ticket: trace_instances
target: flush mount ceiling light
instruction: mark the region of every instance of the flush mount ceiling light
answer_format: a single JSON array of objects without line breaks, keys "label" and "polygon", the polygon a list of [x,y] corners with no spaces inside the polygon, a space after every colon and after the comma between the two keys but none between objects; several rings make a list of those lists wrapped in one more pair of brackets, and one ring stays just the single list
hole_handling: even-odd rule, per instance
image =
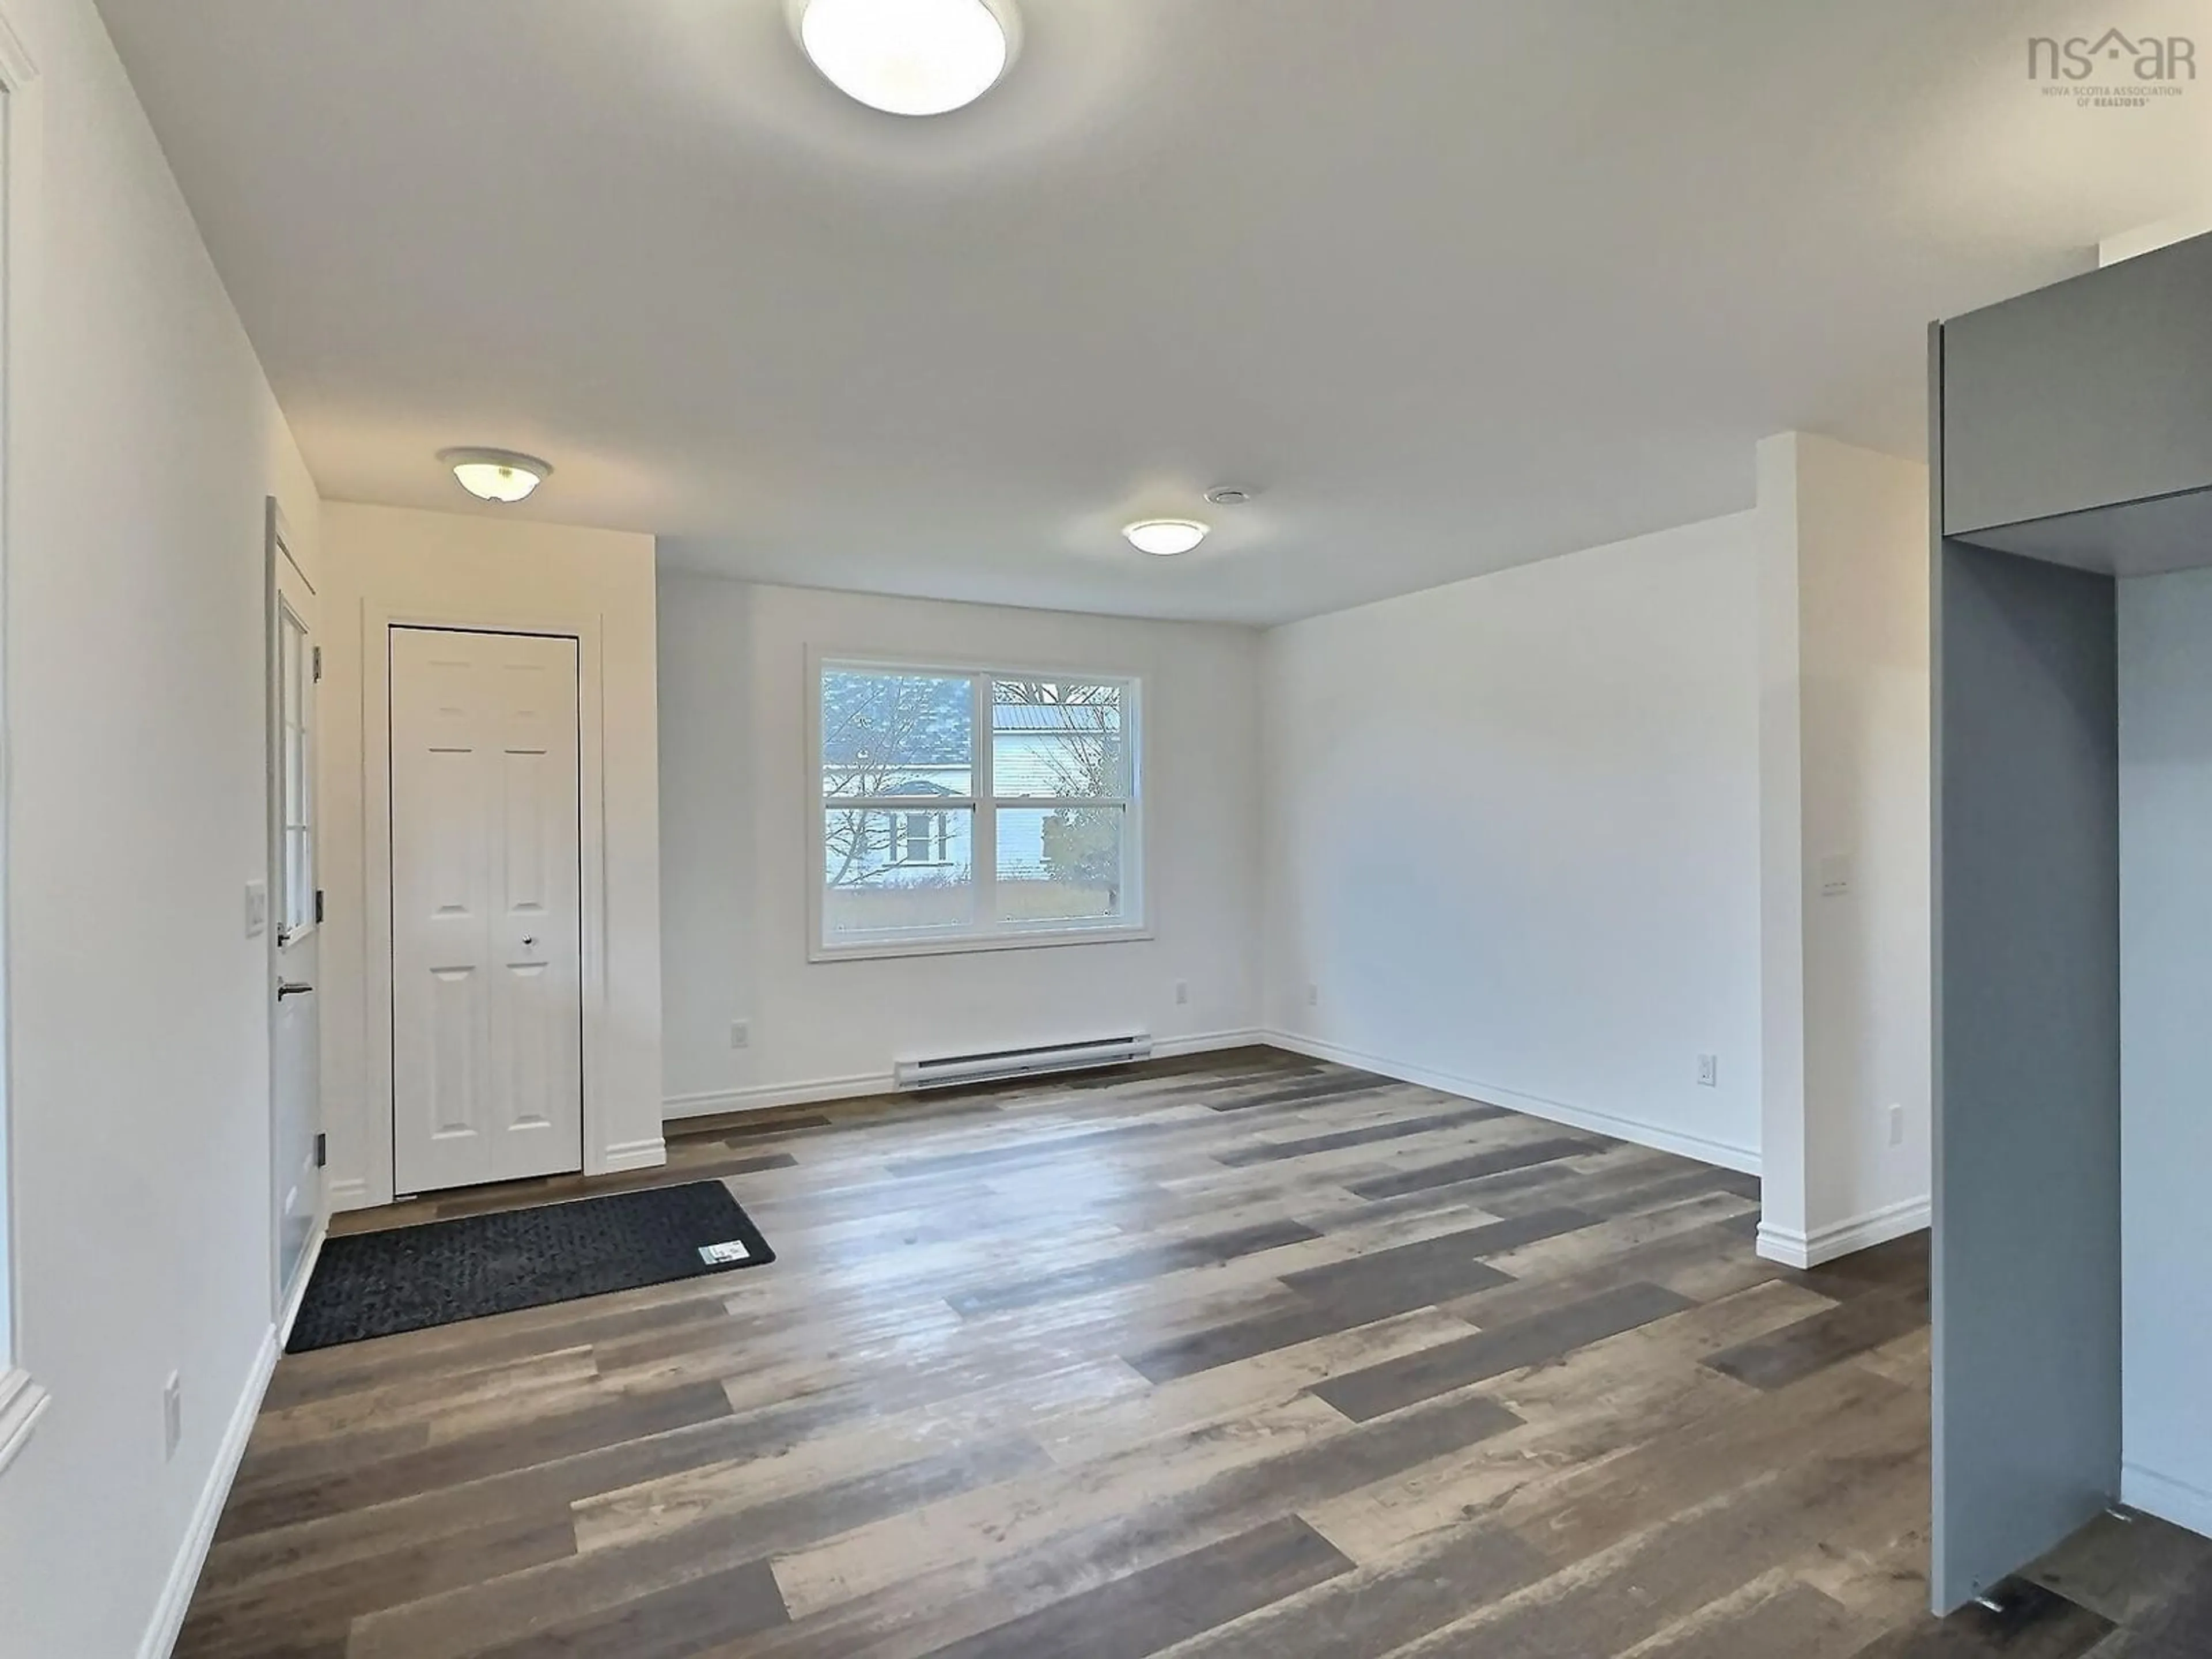
[{"label": "flush mount ceiling light", "polygon": [[1012,0],[787,0],[796,33],[805,54],[830,82],[861,104],[896,115],[926,116],[945,113],[975,101],[1002,79],[1019,44],[1018,20]]},{"label": "flush mount ceiling light", "polygon": [[518,502],[528,496],[553,470],[547,463],[530,456],[501,449],[468,447],[441,450],[437,458],[452,469],[461,487],[482,500],[504,503]]},{"label": "flush mount ceiling light", "polygon": [[1156,519],[1135,521],[1124,526],[1123,535],[1138,550],[1155,556],[1168,556],[1184,554],[1197,547],[1209,532],[1209,526],[1195,520],[1176,519]]}]

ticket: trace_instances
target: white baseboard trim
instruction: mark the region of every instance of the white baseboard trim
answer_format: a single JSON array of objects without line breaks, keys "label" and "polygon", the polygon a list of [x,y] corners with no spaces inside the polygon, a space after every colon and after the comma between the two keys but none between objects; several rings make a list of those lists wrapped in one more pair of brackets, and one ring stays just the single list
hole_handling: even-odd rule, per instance
[{"label": "white baseboard trim", "polygon": [[2212,1536],[2212,1492],[2130,1462],[2123,1462],[2120,1497],[2124,1504],[2203,1535]]},{"label": "white baseboard trim", "polygon": [[1756,1150],[1669,1129],[1592,1109],[1536,1097],[1450,1073],[1397,1061],[1297,1033],[1272,1029],[1260,1035],[1260,1040],[1281,1048],[1514,1110],[1532,1116],[1751,1175],[1760,1173],[1759,1156]]},{"label": "white baseboard trim", "polygon": [[1759,1256],[1796,1269],[1807,1269],[1929,1228],[1931,1214],[1930,1199],[1923,1195],[1887,1206],[1850,1219],[1802,1232],[1762,1222],[1758,1232],[1756,1249]]},{"label": "white baseboard trim", "polygon": [[51,1404],[51,1395],[20,1367],[0,1373],[0,1471],[3,1471],[29,1440],[33,1428]]},{"label": "white baseboard trim", "polygon": [[1255,1027],[1176,1036],[1154,1038],[1152,1058],[1165,1059],[1267,1044],[1267,1034]]},{"label": "white baseboard trim", "polygon": [[327,1238],[328,1214],[318,1221],[279,1316],[265,1339],[223,1437],[153,1619],[139,1647],[139,1659],[168,1659],[179,1635],[223,1509],[252,1436],[269,1383],[295,1324]]},{"label": "white baseboard trim", "polygon": [[280,1355],[289,1338],[328,1236],[328,1219],[326,1216],[320,1219],[295,1271],[294,1280],[277,1322],[276,1340]]},{"label": "white baseboard trim", "polygon": [[783,1084],[769,1084],[668,1097],[663,1102],[663,1120],[669,1121],[813,1103],[895,1092],[895,1078],[887,1072]]},{"label": "white baseboard trim", "polygon": [[372,1206],[373,1200],[368,1190],[368,1182],[364,1177],[351,1177],[330,1182],[325,1188],[330,1211],[333,1213]]},{"label": "white baseboard trim", "polygon": [[603,1174],[661,1167],[667,1162],[664,1137],[653,1137],[611,1145],[605,1148],[603,1156]]},{"label": "white baseboard trim", "polygon": [[270,1326],[219,1448],[154,1615],[138,1649],[138,1659],[168,1659],[178,1639],[223,1508],[244,1455],[281,1350],[277,1329]]},{"label": "white baseboard trim", "polygon": [[[897,1092],[895,1076],[889,1071],[671,1096],[663,1099],[663,1120],[669,1121],[816,1103]],[[1154,1039],[1152,1058],[1169,1058],[1268,1042],[1267,1033],[1248,1028]]]}]

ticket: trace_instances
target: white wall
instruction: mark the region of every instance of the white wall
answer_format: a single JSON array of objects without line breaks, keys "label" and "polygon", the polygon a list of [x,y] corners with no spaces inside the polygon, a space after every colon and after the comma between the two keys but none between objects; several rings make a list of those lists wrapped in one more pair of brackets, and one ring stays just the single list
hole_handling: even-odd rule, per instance
[{"label": "white wall", "polygon": [[2212,1532],[2212,1436],[2207,1433],[2207,1377],[2212,1377],[2212,1114],[2205,1105],[2212,1084],[2204,1034],[2212,1028],[2212,569],[2119,583],[2121,883],[2123,1495],[2128,1502],[2203,1532]]},{"label": "white wall", "polygon": [[[52,1394],[52,1407],[0,1483],[0,1650],[27,1659],[124,1659],[138,1651],[161,1606],[180,1614],[198,1523],[212,1523],[228,1431],[254,1401],[272,1339],[266,946],[243,928],[245,884],[265,877],[263,498],[279,490],[296,536],[312,544],[317,503],[252,352],[89,0],[0,0],[40,70],[42,208],[31,246],[12,250],[10,280],[35,279],[37,325],[9,343],[21,405],[7,578],[12,1181],[21,1358]],[[183,1378],[183,1442],[164,1460],[161,1390],[173,1370]]]},{"label": "white wall", "polygon": [[[665,571],[660,578],[666,1091],[674,1114],[885,1089],[899,1056],[1144,1029],[1169,1047],[1248,1039],[1257,1021],[1257,634],[1226,626],[1154,623],[793,589]],[[809,963],[807,885],[819,859],[808,832],[805,710],[808,647],[923,659],[1133,672],[1144,678],[1149,939],[901,959]],[[749,1021],[750,1046],[732,1050],[728,1027]],[[1188,983],[1189,1002],[1174,1003],[1176,981]]]},{"label": "white wall", "polygon": [[[757,973],[757,821],[763,815],[756,787],[753,609],[754,587],[746,583],[663,571],[659,577],[659,700],[662,751],[660,772],[663,879],[664,1095],[680,1104],[704,1098],[698,1109],[714,1109],[725,1091],[763,1083],[760,1046],[740,1054],[729,1046],[730,1022],[752,1017]],[[805,961],[803,924],[795,960]],[[795,884],[805,872],[795,869],[783,873]],[[763,1026],[758,1036],[765,1046],[774,1034]]]},{"label": "white wall", "polygon": [[370,890],[366,851],[363,719],[374,717],[363,665],[366,632],[388,617],[485,626],[597,624],[603,653],[605,930],[608,1018],[599,1053],[585,1059],[603,1103],[597,1140],[586,1148],[586,1168],[604,1168],[611,1149],[624,1149],[617,1162],[635,1164],[660,1133],[660,893],[653,538],[641,535],[557,526],[477,513],[444,514],[331,502],[324,510],[323,881],[331,900],[322,947],[325,1116],[331,1139],[328,1180],[338,1208],[389,1201],[392,1184],[390,1101],[367,1098],[370,941],[363,923]]},{"label": "white wall", "polygon": [[2200,208],[2100,240],[2098,247],[2098,266],[2108,266],[2212,231],[2212,212]]},{"label": "white wall", "polygon": [[[1763,1251],[1802,1267],[1926,1225],[1930,1187],[1929,495],[1924,465],[1795,432],[1759,445],[1758,526],[1761,594],[1764,1175]],[[1901,1140],[1892,1145],[1892,1106],[1902,1108]]]},{"label": "white wall", "polygon": [[[1752,518],[1747,513],[1686,526],[1282,628],[1267,635],[1262,699],[1267,732],[1267,1014],[1270,1026],[1315,1052],[1741,1168],[1758,1167],[1759,1127],[1758,663]],[[1719,1056],[1717,1087],[1697,1084],[1698,1054]]]}]

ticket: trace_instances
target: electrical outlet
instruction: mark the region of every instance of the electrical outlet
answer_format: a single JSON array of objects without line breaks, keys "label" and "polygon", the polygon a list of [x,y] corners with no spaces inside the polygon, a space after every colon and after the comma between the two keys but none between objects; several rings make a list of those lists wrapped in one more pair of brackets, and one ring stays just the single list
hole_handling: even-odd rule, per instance
[{"label": "electrical outlet", "polygon": [[182,1423],[181,1378],[179,1373],[172,1372],[164,1385],[162,1398],[164,1448],[164,1460],[173,1459],[181,1442]]},{"label": "electrical outlet", "polygon": [[750,1024],[747,1020],[732,1021],[729,1029],[729,1042],[732,1049],[741,1049],[750,1047]]},{"label": "electrical outlet", "polygon": [[1320,1000],[1320,990],[1317,983],[1310,983],[1307,988],[1306,1002],[1310,1007],[1318,1007]]},{"label": "electrical outlet", "polygon": [[1888,1144],[1893,1148],[1900,1147],[1905,1143],[1905,1111],[1901,1104],[1892,1104],[1888,1109]]},{"label": "electrical outlet", "polygon": [[1717,1087],[1717,1056],[1711,1054],[1700,1054],[1697,1060],[1697,1082],[1701,1086]]},{"label": "electrical outlet", "polygon": [[1189,1001],[1189,987],[1188,981],[1178,980],[1174,986],[1174,1001],[1176,1006],[1187,1006]]}]

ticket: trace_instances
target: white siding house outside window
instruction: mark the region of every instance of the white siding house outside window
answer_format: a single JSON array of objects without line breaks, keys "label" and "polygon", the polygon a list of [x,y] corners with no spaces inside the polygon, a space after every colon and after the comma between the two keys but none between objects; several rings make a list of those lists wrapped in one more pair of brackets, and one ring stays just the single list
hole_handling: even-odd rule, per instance
[{"label": "white siding house outside window", "polygon": [[913,666],[822,658],[814,672],[812,744],[820,784],[810,827],[816,854],[814,954],[818,958],[1073,943],[1142,935],[1139,684],[1133,678],[1082,673]]}]

